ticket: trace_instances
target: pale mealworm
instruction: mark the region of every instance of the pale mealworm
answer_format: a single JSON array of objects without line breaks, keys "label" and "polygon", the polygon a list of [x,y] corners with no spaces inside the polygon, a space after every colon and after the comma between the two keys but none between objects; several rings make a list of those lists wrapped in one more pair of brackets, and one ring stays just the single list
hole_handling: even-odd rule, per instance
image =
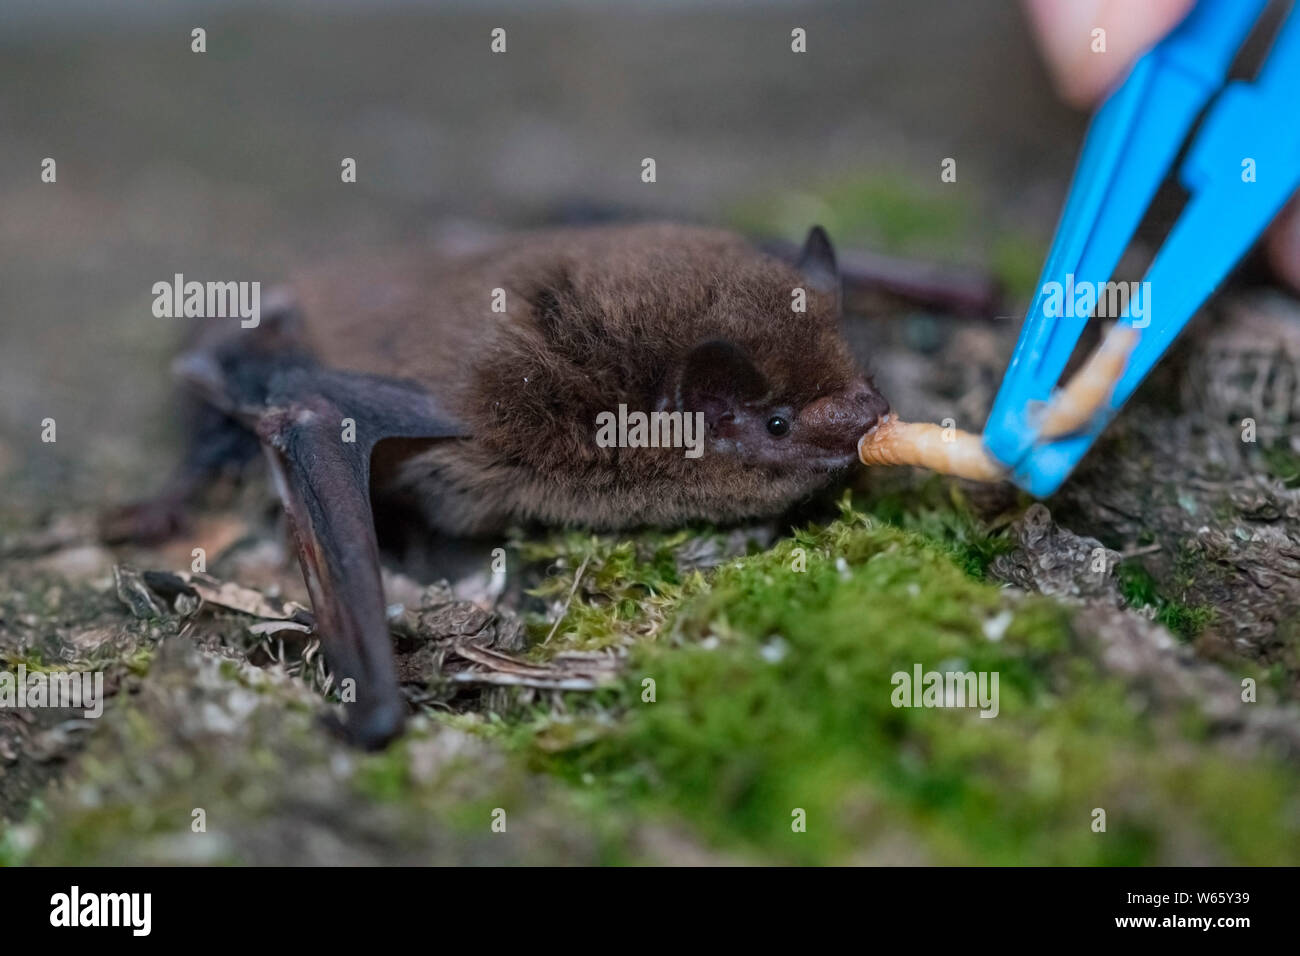
[{"label": "pale mealworm", "polygon": [[935,424],[903,422],[892,416],[886,416],[860,439],[858,446],[859,457],[864,465],[913,465],[926,468],[942,474],[988,482],[1001,480],[1006,470],[985,452],[980,436],[953,428],[947,429]]},{"label": "pale mealworm", "polygon": [[1043,417],[1040,433],[1041,437],[1050,439],[1073,433],[1087,425],[1101,406],[1107,402],[1126,367],[1130,356],[1137,343],[1140,333],[1131,326],[1119,325],[1113,327],[1083,366],[1052,398]]},{"label": "pale mealworm", "polygon": [[[863,435],[858,444],[859,457],[864,465],[910,465],[923,467],[941,474],[981,481],[997,481],[1005,477],[1006,468],[985,451],[981,437],[958,429],[925,423],[908,423],[886,415],[879,424]],[[1071,433],[1086,425],[1111,395],[1138,340],[1139,332],[1129,326],[1115,326],[1081,369],[1053,398],[1045,413],[1040,434],[1046,439]]]}]

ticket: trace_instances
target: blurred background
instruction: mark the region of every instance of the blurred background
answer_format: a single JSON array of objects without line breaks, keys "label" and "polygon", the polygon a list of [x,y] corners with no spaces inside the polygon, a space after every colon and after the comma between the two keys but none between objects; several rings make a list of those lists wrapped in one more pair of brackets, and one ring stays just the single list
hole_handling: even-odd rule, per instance
[{"label": "blurred background", "polygon": [[[151,285],[174,275],[273,282],[298,265],[364,248],[445,233],[467,222],[499,227],[529,226],[599,210],[734,226],[756,234],[797,240],[814,220],[825,223],[838,243],[991,269],[1018,290],[1033,282],[1064,192],[1085,119],[1054,99],[1019,6],[1006,0],[879,0],[875,2],[486,2],[197,0],[181,5],[132,0],[47,3],[10,0],[0,8],[0,466],[11,502],[96,503],[160,479],[174,441],[166,363],[183,323],[151,315]],[[658,182],[640,182],[640,160],[650,155],[658,162]],[[340,182],[341,158],[357,159],[358,182]],[[489,33],[506,28],[508,53],[490,53]],[[40,443],[40,421],[57,420],[57,444]],[[807,30],[807,54],[790,52],[792,28]],[[940,162],[957,159],[957,183],[940,183]],[[191,53],[190,30],[207,30],[207,53]],[[57,160],[57,184],[41,183],[43,158]],[[855,339],[870,364],[871,328],[861,327]]]}]

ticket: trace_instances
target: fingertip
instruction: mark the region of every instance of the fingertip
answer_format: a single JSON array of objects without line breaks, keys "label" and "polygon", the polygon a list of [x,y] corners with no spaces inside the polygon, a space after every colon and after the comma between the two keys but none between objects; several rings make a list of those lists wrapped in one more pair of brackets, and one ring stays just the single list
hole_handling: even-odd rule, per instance
[{"label": "fingertip", "polygon": [[1126,0],[1025,0],[1029,21],[1043,53],[1058,95],[1070,105],[1084,109],[1096,104],[1121,80],[1136,59],[1178,24],[1192,7],[1194,0],[1147,0],[1137,3]]},{"label": "fingertip", "polygon": [[1300,292],[1300,199],[1293,199],[1270,228],[1265,239],[1266,258],[1276,277],[1293,291]]}]

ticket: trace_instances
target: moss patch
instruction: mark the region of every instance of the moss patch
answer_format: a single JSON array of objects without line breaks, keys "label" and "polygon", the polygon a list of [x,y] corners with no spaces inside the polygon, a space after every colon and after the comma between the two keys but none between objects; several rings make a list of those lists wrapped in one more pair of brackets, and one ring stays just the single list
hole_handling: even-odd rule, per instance
[{"label": "moss patch", "polygon": [[1280,444],[1262,448],[1260,453],[1266,469],[1269,474],[1283,482],[1286,487],[1291,488],[1300,487],[1300,456],[1288,446]]},{"label": "moss patch", "polygon": [[973,577],[982,579],[994,557],[1014,551],[1015,543],[1005,534],[1005,527],[995,528],[977,516],[958,485],[939,476],[929,476],[916,485],[891,489],[879,481],[868,491],[844,500],[858,510],[894,527],[913,532],[947,553],[955,563]]},{"label": "moss patch", "polygon": [[[1193,703],[1153,708],[1096,665],[1097,650],[1071,629],[1073,611],[1046,598],[1010,594],[984,578],[988,560],[1008,547],[1004,533],[980,520],[951,484],[936,480],[904,492],[885,485],[842,502],[840,519],[765,547],[765,536],[704,529],[623,537],[564,534],[516,542],[525,560],[547,572],[535,592],[549,610],[530,622],[535,657],[581,650],[627,655],[623,680],[601,693],[487,696],[477,713],[425,715],[384,754],[358,755],[322,730],[318,695],[285,674],[249,666],[229,641],[187,650],[187,639],[123,617],[102,653],[131,651],[130,692],[117,694],[83,754],[71,754],[59,785],[40,791],[21,823],[0,827],[0,862],[54,863],[678,862],[682,860],[820,863],[879,862],[1131,864],[1300,862],[1300,790],[1295,769],[1260,754],[1234,754],[1217,744]],[[998,717],[982,719],[977,708],[895,708],[893,677],[924,670],[998,674]],[[1125,592],[1135,603],[1164,601],[1149,580],[1134,574]],[[197,808],[206,811],[207,834],[190,829]],[[497,809],[508,814],[506,834],[490,829]],[[1106,833],[1092,831],[1097,808],[1106,811]]]},{"label": "moss patch", "polygon": [[658,628],[666,611],[687,591],[702,588],[704,579],[698,573],[682,569],[677,558],[682,548],[708,532],[648,532],[635,540],[575,532],[557,533],[544,539],[521,539],[513,546],[525,562],[546,565],[549,573],[531,593],[549,604],[558,603],[562,610],[557,622],[541,612],[528,619],[530,636],[535,642],[533,655],[545,658],[561,650],[595,650],[622,645]]},{"label": "moss patch", "polygon": [[1217,617],[1215,609],[1207,605],[1190,605],[1166,597],[1161,591],[1154,577],[1137,561],[1130,560],[1122,563],[1117,567],[1116,572],[1121,593],[1130,607],[1153,609],[1155,619],[1185,640],[1193,639],[1213,623]]},{"label": "moss patch", "polygon": [[[534,758],[608,806],[638,805],[649,814],[684,816],[713,841],[772,860],[822,863],[898,859],[964,863],[1153,863],[1192,859],[1275,864],[1299,859],[1294,772],[1263,760],[1241,761],[1178,736],[1179,731],[1152,723],[1129,702],[1123,686],[1100,675],[1070,632],[1064,610],[1043,598],[1009,604],[997,588],[973,579],[944,552],[916,534],[855,514],[722,568],[710,588],[685,602],[665,640],[638,648],[623,694],[624,722],[597,740],[554,752],[534,748]],[[973,709],[894,708],[892,674],[924,670],[998,672],[1000,714],[985,720]],[[1092,832],[1094,808],[1107,811],[1107,832]],[[792,831],[799,810],[806,812],[807,832]],[[654,681],[654,703],[643,701],[647,678]],[[793,571],[802,548],[807,571]],[[1010,621],[989,626],[1009,611]]]}]

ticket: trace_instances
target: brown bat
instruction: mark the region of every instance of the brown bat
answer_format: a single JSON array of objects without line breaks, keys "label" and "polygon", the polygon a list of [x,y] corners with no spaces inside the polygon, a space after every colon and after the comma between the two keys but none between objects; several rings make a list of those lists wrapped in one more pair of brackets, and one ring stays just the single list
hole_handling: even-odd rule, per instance
[{"label": "brown bat", "polygon": [[[282,303],[252,328],[212,319],[177,362],[178,375],[205,403],[186,461],[160,500],[117,513],[107,537],[158,537],[175,529],[177,510],[226,462],[265,450],[292,529],[327,659],[338,678],[354,678],[358,700],[348,708],[347,730],[361,746],[380,747],[400,731],[406,711],[394,669],[372,510],[396,501],[415,504],[430,528],[456,535],[490,535],[520,521],[614,529],[773,516],[838,479],[857,461],[857,440],[888,411],[888,404],[858,367],[838,329],[841,283],[834,253],[824,230],[813,228],[796,262],[783,261],[728,232],[670,224],[560,230],[519,236],[473,253],[451,257],[412,252],[326,271],[291,283]],[[620,447],[598,440],[598,423],[620,413],[681,413],[703,423],[702,455],[680,447]]]}]

